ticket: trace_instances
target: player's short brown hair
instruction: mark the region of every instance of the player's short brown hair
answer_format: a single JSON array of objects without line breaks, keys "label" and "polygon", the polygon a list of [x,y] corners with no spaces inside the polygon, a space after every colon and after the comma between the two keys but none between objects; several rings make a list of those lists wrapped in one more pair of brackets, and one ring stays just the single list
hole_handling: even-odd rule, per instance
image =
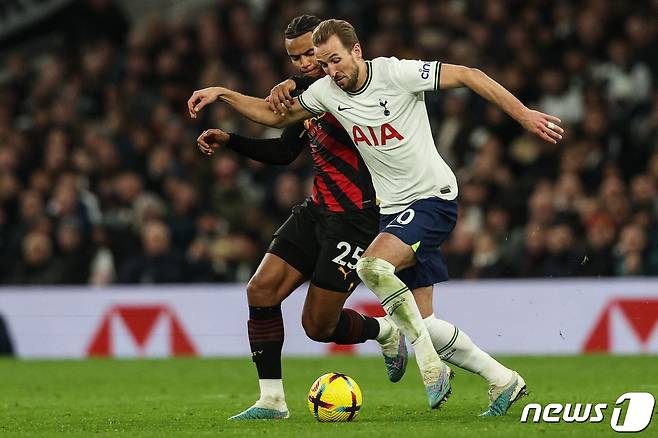
[{"label": "player's short brown hair", "polygon": [[339,39],[344,47],[351,50],[359,41],[354,28],[350,23],[344,20],[329,19],[321,22],[314,30],[312,36],[314,46],[318,46],[326,42],[331,36],[336,35]]}]

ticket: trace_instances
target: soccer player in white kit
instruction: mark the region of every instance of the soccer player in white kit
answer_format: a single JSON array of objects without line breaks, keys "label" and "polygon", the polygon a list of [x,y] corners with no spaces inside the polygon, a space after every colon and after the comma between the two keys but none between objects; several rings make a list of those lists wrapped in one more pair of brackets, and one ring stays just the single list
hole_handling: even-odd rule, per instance
[{"label": "soccer player in white kit", "polygon": [[[316,58],[328,75],[312,84],[298,99],[282,103],[280,113],[273,113],[266,102],[218,87],[195,92],[188,104],[192,117],[204,106],[216,100],[227,102],[244,115],[257,122],[279,127],[325,112],[331,112],[351,135],[371,173],[382,215],[380,233],[357,263],[357,274],[378,297],[387,312],[413,345],[431,408],[438,407],[450,394],[449,368],[440,360],[437,350],[452,363],[480,374],[489,381],[491,403],[483,415],[502,415],[525,391],[525,382],[518,374],[504,367],[473,344],[470,338],[449,323],[436,319],[431,311],[432,284],[447,280],[447,270],[438,248],[453,229],[456,221],[458,187],[454,174],[438,153],[433,141],[423,96],[424,91],[466,86],[501,108],[531,132],[552,143],[561,139],[562,130],[556,117],[528,109],[510,93],[479,70],[433,61],[429,62],[380,58],[365,62],[353,26],[343,20],[326,20],[317,27],[313,35]],[[429,316],[423,319],[419,307]]]}]

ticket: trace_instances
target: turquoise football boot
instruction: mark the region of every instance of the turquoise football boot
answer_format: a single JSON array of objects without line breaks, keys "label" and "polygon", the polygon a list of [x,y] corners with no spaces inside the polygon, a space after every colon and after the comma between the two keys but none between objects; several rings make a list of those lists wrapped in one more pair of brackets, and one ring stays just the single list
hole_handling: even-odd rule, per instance
[{"label": "turquoise football boot", "polygon": [[450,368],[446,364],[442,363],[442,368],[437,380],[433,383],[429,384],[425,384],[425,387],[429,403],[431,409],[437,409],[451,396],[451,389],[450,380],[454,375]]},{"label": "turquoise football boot", "polygon": [[281,411],[278,410],[253,406],[240,413],[229,418],[229,420],[275,420],[286,419],[290,417],[289,410]]},{"label": "turquoise football boot", "polygon": [[506,414],[511,405],[524,396],[527,395],[527,390],[525,381],[517,372],[513,372],[512,378],[508,384],[503,386],[490,386],[489,393],[489,397],[491,402],[486,411],[479,415],[481,416],[487,417],[494,416],[502,416]]},{"label": "turquoise football boot", "polygon": [[408,352],[405,340],[405,336],[400,333],[399,330],[395,330],[395,334],[391,342],[397,342],[397,354],[391,358],[385,354],[384,355],[385,364],[389,380],[392,382],[396,382],[400,381],[404,374],[406,369],[408,358]]}]

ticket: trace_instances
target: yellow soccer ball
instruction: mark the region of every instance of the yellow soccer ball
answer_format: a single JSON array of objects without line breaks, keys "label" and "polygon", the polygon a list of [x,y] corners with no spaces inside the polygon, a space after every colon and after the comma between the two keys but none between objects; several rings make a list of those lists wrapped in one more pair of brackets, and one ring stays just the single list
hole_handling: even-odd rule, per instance
[{"label": "yellow soccer ball", "polygon": [[352,421],[358,414],[362,404],[362,396],[360,388],[352,378],[343,374],[331,372],[320,376],[313,384],[310,389],[308,397],[308,403],[309,409],[316,419],[321,422],[339,422]]}]

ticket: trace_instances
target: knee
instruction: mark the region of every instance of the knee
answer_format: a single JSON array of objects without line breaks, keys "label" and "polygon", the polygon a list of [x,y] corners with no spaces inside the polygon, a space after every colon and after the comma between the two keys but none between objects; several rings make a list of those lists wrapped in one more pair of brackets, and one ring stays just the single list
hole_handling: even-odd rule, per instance
[{"label": "knee", "polygon": [[307,336],[310,339],[317,342],[329,342],[332,336],[335,329],[335,324],[330,324],[326,322],[322,321],[315,320],[309,317],[304,316],[302,319],[302,325]]},{"label": "knee", "polygon": [[392,264],[382,259],[374,257],[361,257],[358,261],[356,267],[357,273],[360,278],[369,289],[377,288],[387,276],[394,274],[395,268]]},{"label": "knee", "polygon": [[247,295],[249,304],[256,306],[271,306],[280,304],[282,300],[280,299],[278,291],[277,283],[269,280],[261,276],[254,276],[249,281],[247,285]]}]

